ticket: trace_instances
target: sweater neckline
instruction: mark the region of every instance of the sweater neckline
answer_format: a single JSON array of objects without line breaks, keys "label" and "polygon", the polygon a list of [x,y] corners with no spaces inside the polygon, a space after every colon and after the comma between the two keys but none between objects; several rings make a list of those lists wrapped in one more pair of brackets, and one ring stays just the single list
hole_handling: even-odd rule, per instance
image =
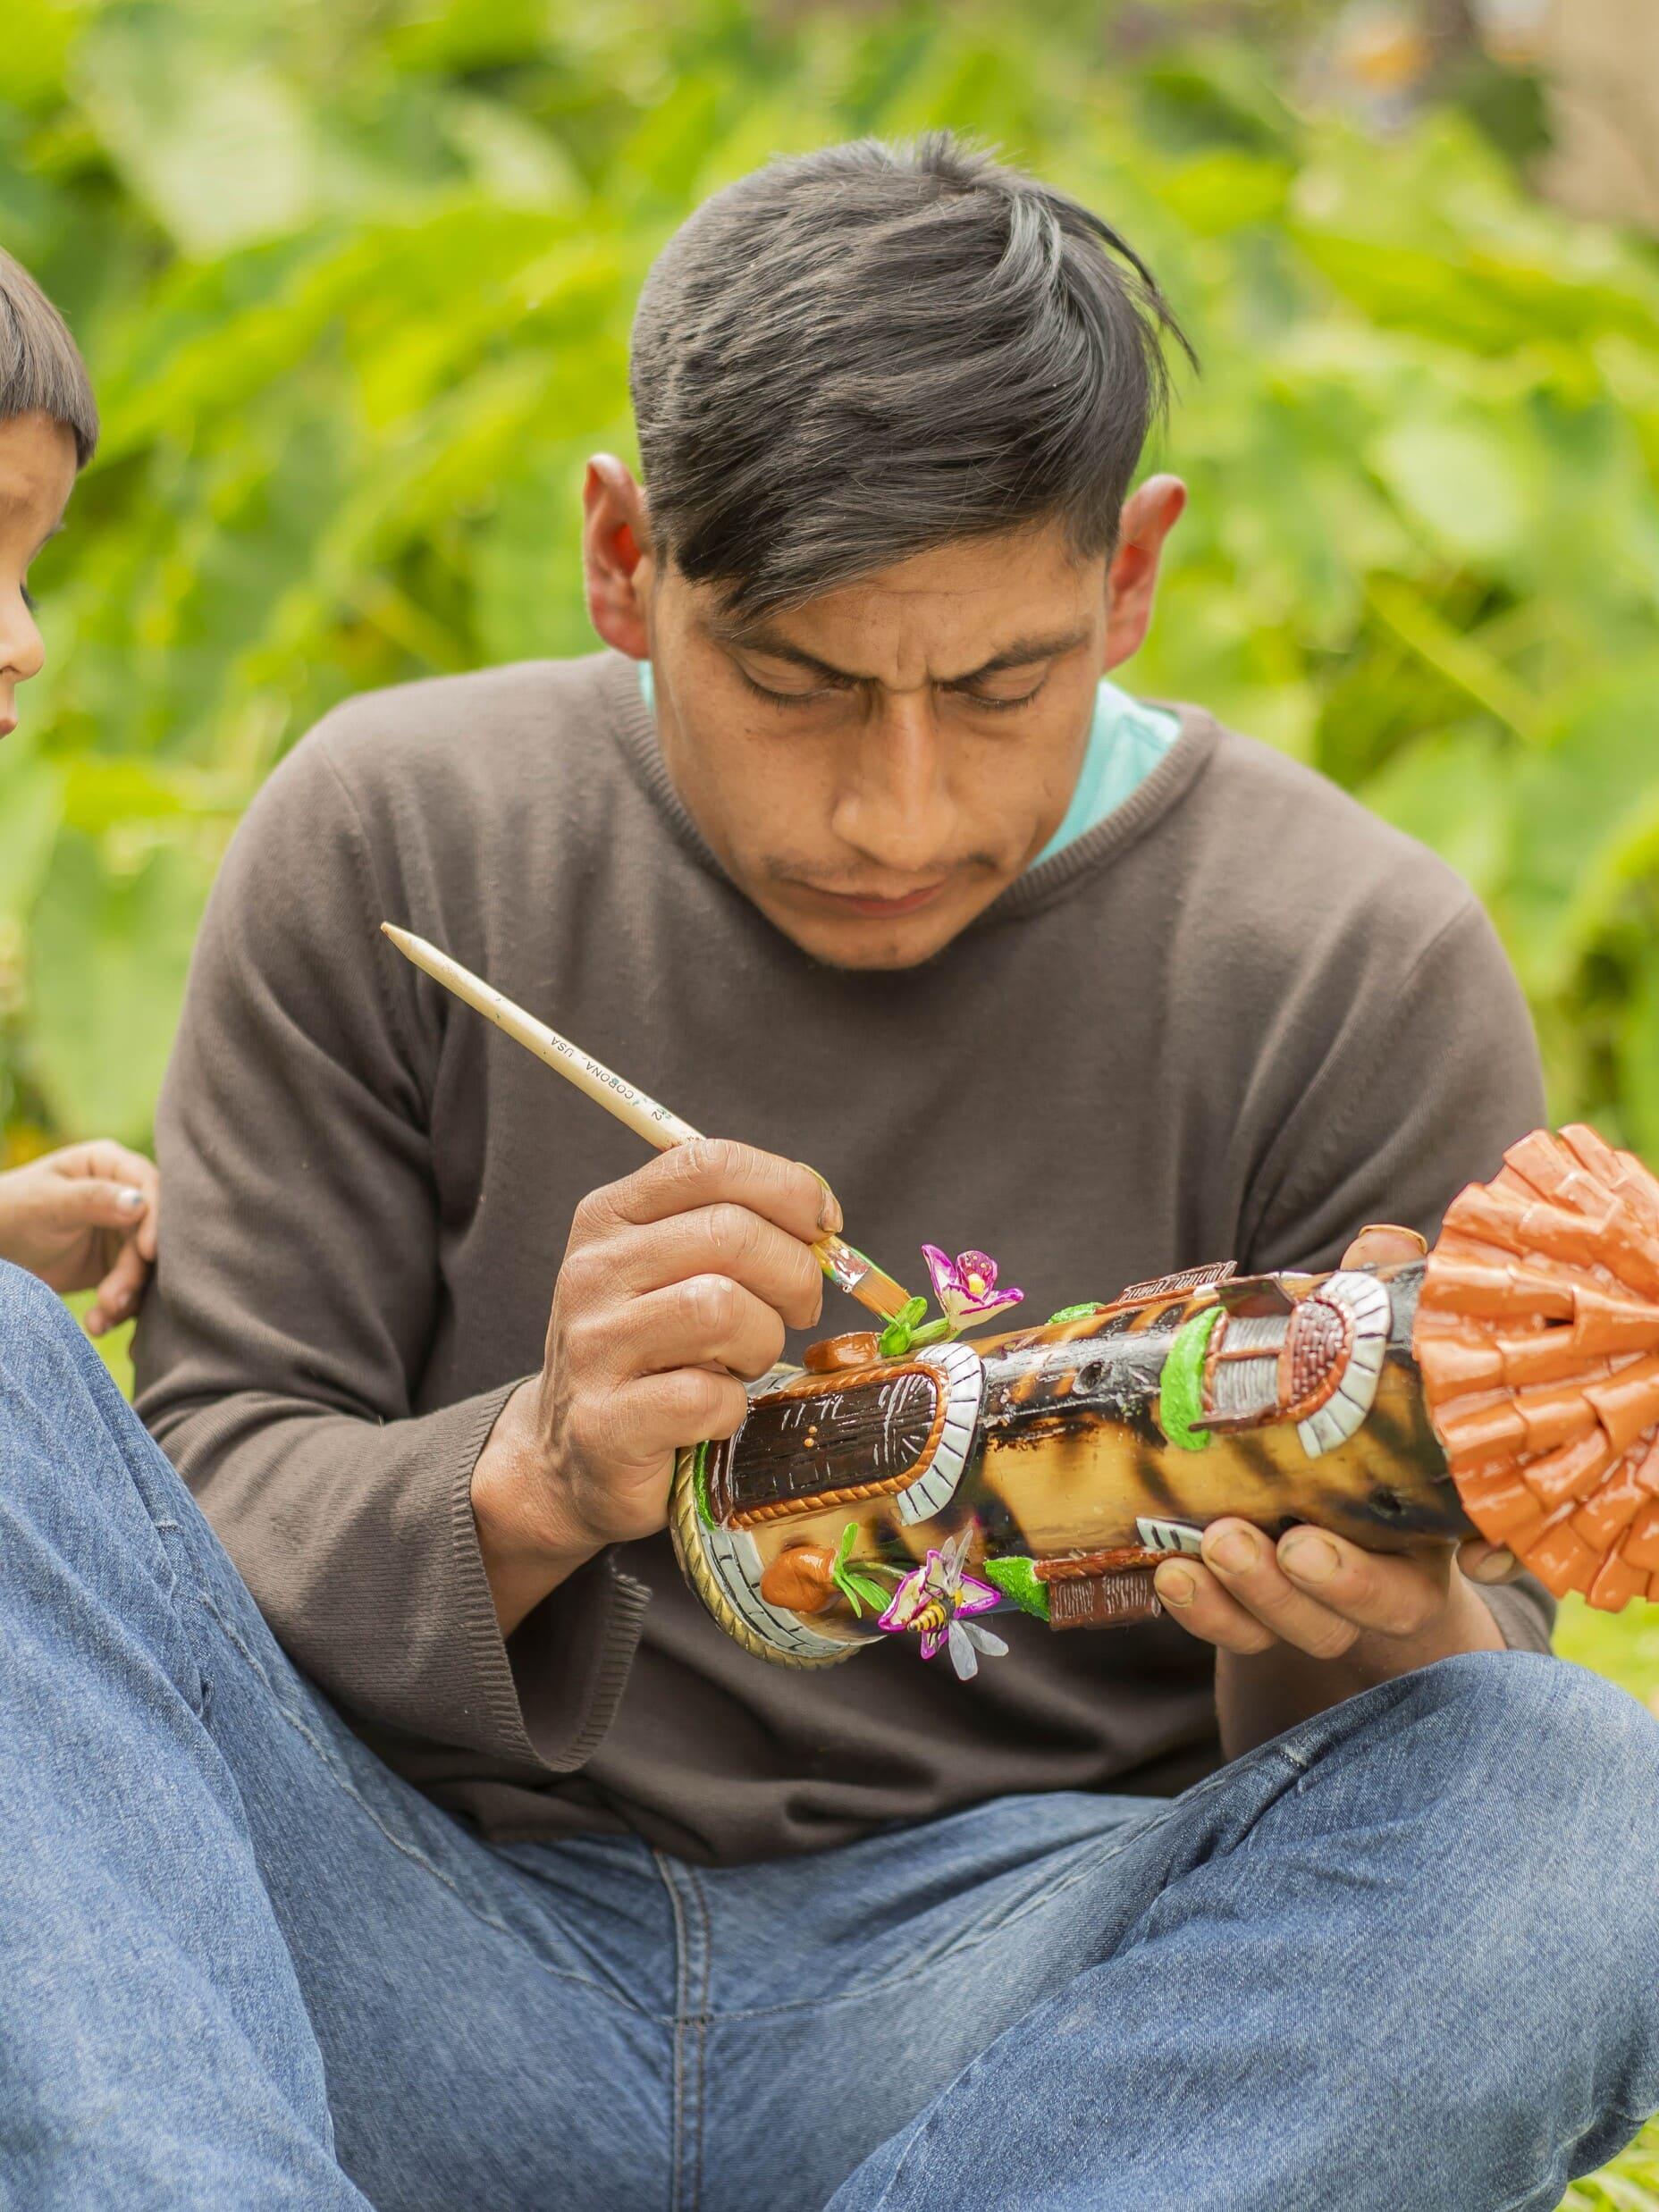
[{"label": "sweater neckline", "polygon": [[[964,937],[996,921],[1022,918],[1052,903],[1136,842],[1186,794],[1208,764],[1220,735],[1220,727],[1207,711],[1183,702],[1154,701],[1180,719],[1181,735],[1141,782],[1118,805],[1058,851],[1030,866],[1001,892],[962,932]],[[611,730],[636,777],[656,806],[678,843],[707,871],[731,890],[737,887],[700,831],[669,774],[658,740],[654,715],[645,702],[631,659],[612,650],[605,652],[599,673],[600,691]]]}]

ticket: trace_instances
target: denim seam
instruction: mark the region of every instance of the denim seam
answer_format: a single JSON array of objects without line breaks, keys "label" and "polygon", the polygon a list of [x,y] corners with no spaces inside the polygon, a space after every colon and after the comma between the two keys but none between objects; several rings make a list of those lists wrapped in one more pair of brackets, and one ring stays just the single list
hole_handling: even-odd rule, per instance
[{"label": "denim seam", "polygon": [[701,1984],[695,2020],[694,2063],[692,2086],[692,2141],[691,2162],[692,2191],[689,2212],[699,2212],[702,2199],[703,2157],[706,2078],[706,2058],[712,1960],[712,1924],[705,1894],[695,1870],[687,1865],[684,1870],[691,1902],[702,1927]]},{"label": "denim seam", "polygon": [[180,1523],[151,1515],[143,1493],[135,1481],[133,1486],[141,1510],[149,1515],[152,1528],[156,1536],[160,1563],[169,1580],[162,1597],[164,1609],[196,1677],[194,1695],[180,1683],[175,1685],[199,1724],[207,1726],[211,1688],[206,1670],[200,1661],[180,1602],[180,1591],[186,1580],[194,1581],[187,1575]]},{"label": "denim seam", "polygon": [[683,2148],[685,2130],[685,2076],[683,2034],[686,2008],[685,1983],[688,1959],[684,1904],[665,1856],[653,1849],[652,1855],[669,1899],[675,1941],[675,2008],[671,2023],[672,2081],[669,2155],[670,2190],[669,2212],[686,2212],[682,2200]]},{"label": "denim seam", "polygon": [[219,1608],[209,1592],[198,1582],[196,1586],[201,1602],[226,1637],[269,1691],[273,1704],[288,1726],[312,1749],[333,1782],[358,1806],[390,1845],[402,1856],[418,1865],[447,1889],[470,1915],[518,1944],[543,1973],[597,1993],[636,2016],[652,2017],[604,1983],[548,1963],[519,1930],[478,1904],[417,1846],[394,1832],[347,1776],[341,1772],[326,1745],[288,1706],[259,1660]]}]

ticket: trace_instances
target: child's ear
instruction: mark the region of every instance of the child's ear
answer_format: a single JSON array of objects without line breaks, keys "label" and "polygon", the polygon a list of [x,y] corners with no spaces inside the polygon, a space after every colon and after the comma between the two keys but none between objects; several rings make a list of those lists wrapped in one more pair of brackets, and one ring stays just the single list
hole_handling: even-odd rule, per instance
[{"label": "child's ear", "polygon": [[583,484],[583,566],[586,602],[593,626],[605,643],[631,657],[643,660],[650,655],[645,607],[653,569],[651,556],[641,549],[649,543],[643,492],[625,463],[613,456],[602,454],[590,458]]},{"label": "child's ear", "polygon": [[1172,475],[1159,474],[1136,488],[1124,507],[1117,545],[1107,575],[1108,606],[1106,667],[1114,668],[1130,657],[1144,640],[1150,620],[1160,560],[1166,541],[1184,510],[1188,496],[1184,483]]}]

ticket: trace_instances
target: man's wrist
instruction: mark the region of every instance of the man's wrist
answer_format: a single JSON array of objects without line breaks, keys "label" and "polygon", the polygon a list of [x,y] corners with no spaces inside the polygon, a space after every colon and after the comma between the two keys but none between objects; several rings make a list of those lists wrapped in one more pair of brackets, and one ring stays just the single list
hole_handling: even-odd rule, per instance
[{"label": "man's wrist", "polygon": [[1411,1636],[1391,1636],[1379,1631],[1364,1631],[1345,1656],[1345,1662],[1369,1681],[1379,1683],[1440,1660],[1475,1652],[1506,1648],[1506,1642],[1501,1626],[1478,1587],[1454,1568],[1446,1603],[1425,1627]]},{"label": "man's wrist", "polygon": [[1461,1653],[1507,1648],[1502,1627],[1476,1585],[1455,1571],[1445,1603],[1425,1627],[1411,1636],[1366,1631],[1339,1656],[1322,1660],[1280,1641],[1256,1653],[1217,1653],[1216,1695],[1224,1755],[1231,1760],[1310,1715],[1418,1669]]},{"label": "man's wrist", "polygon": [[504,1404],[472,1474],[471,1500],[480,1552],[503,1636],[509,1636],[531,1610],[604,1547],[573,1526],[562,1510],[557,1484],[547,1466],[539,1422],[540,1377],[521,1383]]}]

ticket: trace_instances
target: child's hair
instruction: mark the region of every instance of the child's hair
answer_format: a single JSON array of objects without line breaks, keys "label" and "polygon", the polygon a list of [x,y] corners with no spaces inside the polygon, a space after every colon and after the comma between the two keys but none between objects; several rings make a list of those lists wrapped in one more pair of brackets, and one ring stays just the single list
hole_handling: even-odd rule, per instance
[{"label": "child's hair", "polygon": [[41,413],[69,430],[74,438],[79,465],[84,467],[96,449],[99,428],[97,410],[85,364],[62,317],[24,268],[0,248],[0,424],[30,413]]}]

